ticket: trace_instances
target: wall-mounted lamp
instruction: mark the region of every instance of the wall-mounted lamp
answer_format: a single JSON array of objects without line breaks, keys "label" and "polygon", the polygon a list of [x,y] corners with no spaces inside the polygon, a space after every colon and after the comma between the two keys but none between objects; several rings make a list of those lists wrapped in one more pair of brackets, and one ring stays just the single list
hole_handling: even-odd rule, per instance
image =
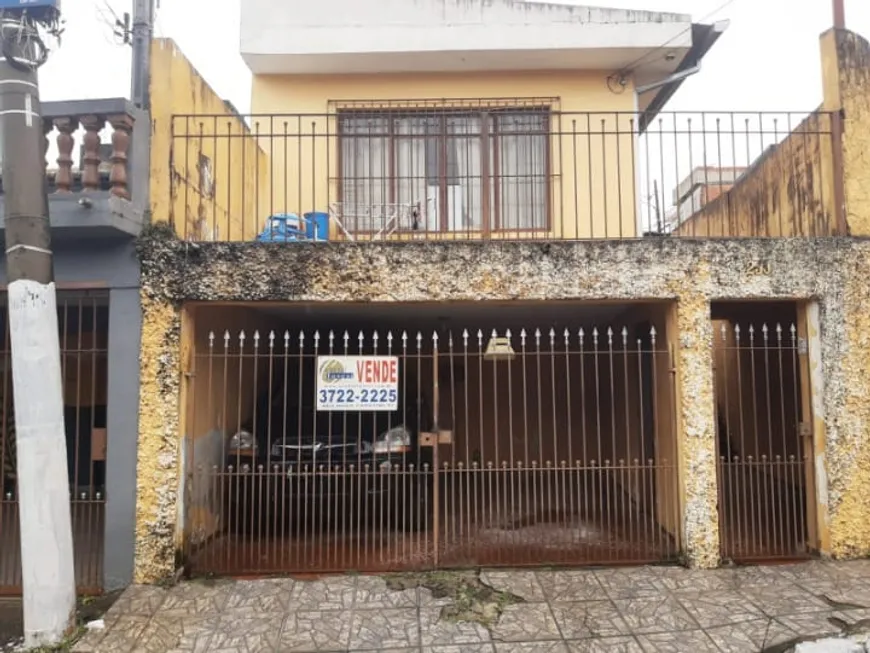
[{"label": "wall-mounted lamp", "polygon": [[483,358],[488,361],[513,361],[516,355],[509,338],[503,337],[492,337],[489,341]]}]

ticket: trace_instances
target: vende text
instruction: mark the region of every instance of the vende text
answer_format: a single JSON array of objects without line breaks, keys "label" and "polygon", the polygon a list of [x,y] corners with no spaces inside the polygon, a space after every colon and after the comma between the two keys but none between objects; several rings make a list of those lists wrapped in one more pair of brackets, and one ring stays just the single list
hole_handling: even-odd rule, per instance
[{"label": "vende text", "polygon": [[397,361],[393,360],[387,361],[378,361],[366,360],[364,361],[357,361],[357,377],[359,382],[367,384],[398,384],[398,378]]}]

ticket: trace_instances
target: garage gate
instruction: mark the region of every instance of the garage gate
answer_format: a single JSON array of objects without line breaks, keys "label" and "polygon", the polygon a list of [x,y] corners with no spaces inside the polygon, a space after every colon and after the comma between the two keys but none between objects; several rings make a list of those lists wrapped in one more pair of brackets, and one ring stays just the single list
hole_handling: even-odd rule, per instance
[{"label": "garage gate", "polygon": [[[503,311],[497,325],[473,308],[429,321],[438,328],[406,328],[427,315],[425,307],[391,320],[385,308],[369,308],[373,324],[357,309],[353,330],[339,316],[322,317],[309,328],[290,328],[304,319],[278,310],[200,308],[193,311],[193,350],[187,374],[183,480],[185,548],[193,572],[227,574],[396,570],[444,567],[658,562],[676,559],[681,551],[674,423],[672,361],[662,325],[647,318],[648,311],[622,307],[612,323],[586,322],[578,308],[551,311],[545,328],[534,325],[527,310]],[[476,328],[455,326],[462,320],[478,319]]]}]

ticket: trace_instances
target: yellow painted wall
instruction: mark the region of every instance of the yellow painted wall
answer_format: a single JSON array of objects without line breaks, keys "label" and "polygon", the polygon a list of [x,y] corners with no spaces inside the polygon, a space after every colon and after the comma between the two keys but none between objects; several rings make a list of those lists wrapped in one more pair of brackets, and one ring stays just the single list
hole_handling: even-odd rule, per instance
[{"label": "yellow painted wall", "polygon": [[830,30],[821,36],[821,54],[823,73],[824,109],[834,111],[842,111],[842,150],[843,198],[845,206],[845,218],[851,236],[870,236],[870,223],[863,209],[870,203],[870,185],[866,182],[870,169],[870,89],[870,42],[858,34],[844,30]]},{"label": "yellow painted wall", "polygon": [[[340,200],[337,180],[339,169],[338,126],[335,110],[352,101],[391,101],[391,109],[397,101],[437,100],[441,98],[486,99],[523,98],[555,99],[551,108],[564,113],[551,118],[550,161],[550,218],[553,237],[612,237],[637,235],[636,205],[637,187],[631,113],[635,110],[633,89],[629,86],[621,95],[609,92],[604,73],[580,73],[564,71],[538,71],[513,73],[323,76],[257,76],[253,80],[252,113],[270,115],[257,120],[261,144],[270,159],[271,199],[267,213],[326,211],[330,203]],[[505,232],[504,237],[521,238],[523,233]],[[279,116],[274,114],[311,114]],[[467,231],[457,237],[469,237]]]},{"label": "yellow painted wall", "polygon": [[680,235],[694,237],[822,237],[834,235],[836,226],[833,186],[833,153],[832,122],[829,114],[823,112],[812,114],[798,125],[781,143],[765,152],[733,187],[710,202],[690,218],[684,221],[675,232]]},{"label": "yellow painted wall", "polygon": [[[266,189],[267,159],[246,124],[232,112],[199,74],[171,39],[156,39],[153,43],[151,59],[153,74],[151,88],[152,118],[150,202],[154,221],[173,221],[179,237],[197,240],[249,240],[260,231],[261,198]],[[203,175],[202,160],[210,162],[212,184]]]}]

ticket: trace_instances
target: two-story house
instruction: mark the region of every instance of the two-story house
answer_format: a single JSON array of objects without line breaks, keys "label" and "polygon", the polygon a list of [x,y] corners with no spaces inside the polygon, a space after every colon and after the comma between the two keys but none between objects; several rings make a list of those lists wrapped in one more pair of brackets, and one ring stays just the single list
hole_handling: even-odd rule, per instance
[{"label": "two-story house", "polygon": [[[868,516],[860,473],[870,456],[861,392],[867,348],[860,330],[867,248],[858,237],[870,208],[862,199],[861,104],[867,85],[867,42],[843,30],[822,36],[825,100],[819,111],[789,114],[672,113],[664,106],[681,82],[686,84],[727,26],[693,24],[689,16],[505,0],[323,1],[315,4],[252,0],[241,7],[241,53],[253,73],[251,116],[242,116],[216,96],[170,41],[154,43],[153,159],[165,172],[151,183],[155,226],[142,236],[142,367],[138,464],[136,578],[151,582],[183,566],[194,573],[374,570],[456,566],[684,561],[695,566],[819,555],[870,554],[870,538],[856,526]],[[742,169],[743,175],[680,222],[667,219],[685,198],[673,191],[695,170]]]},{"label": "two-story house", "polygon": [[[96,592],[128,585],[132,576],[135,497],[130,482],[136,470],[140,324],[139,264],[134,242],[148,221],[149,115],[124,98],[101,99],[42,103],[54,270],[56,280],[66,440],[77,585],[81,592]],[[6,313],[5,260],[0,267],[1,308],[0,313],[0,464],[0,594],[21,592],[21,551],[16,473],[16,436],[12,394],[11,355]],[[0,216],[4,214],[4,195],[0,193]],[[6,232],[0,217],[0,238]]]}]

